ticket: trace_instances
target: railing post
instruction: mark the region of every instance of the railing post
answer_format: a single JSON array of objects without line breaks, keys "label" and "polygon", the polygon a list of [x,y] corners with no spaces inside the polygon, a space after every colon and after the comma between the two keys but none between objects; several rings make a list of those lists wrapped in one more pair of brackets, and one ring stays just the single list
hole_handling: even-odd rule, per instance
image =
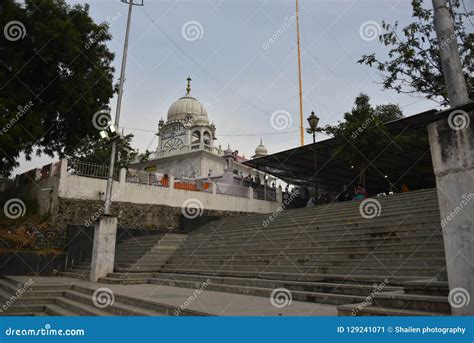
[{"label": "railing post", "polygon": [[216,182],[212,182],[212,194],[215,195],[217,194],[217,184]]},{"label": "railing post", "polygon": [[120,184],[124,184],[126,181],[126,175],[127,171],[126,168],[121,168],[120,171],[120,175],[119,180]]},{"label": "railing post", "polygon": [[279,187],[277,188],[276,189],[276,200],[278,203],[282,203],[283,199],[282,193],[282,189],[283,188]]},{"label": "railing post", "polygon": [[254,188],[250,187],[248,189],[248,197],[249,199],[253,199],[253,189]]},{"label": "railing post", "polygon": [[172,175],[170,175],[169,178],[169,183],[168,187],[171,189],[175,188],[174,187],[174,185],[175,177]]},{"label": "railing post", "polygon": [[60,171],[60,178],[61,178],[65,177],[67,173],[68,161],[67,159],[63,159],[61,160]]}]

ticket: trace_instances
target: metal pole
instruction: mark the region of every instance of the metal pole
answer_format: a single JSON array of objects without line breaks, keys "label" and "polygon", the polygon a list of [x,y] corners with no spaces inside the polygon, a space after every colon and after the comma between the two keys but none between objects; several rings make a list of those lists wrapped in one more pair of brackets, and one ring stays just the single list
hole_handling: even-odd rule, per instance
[{"label": "metal pole", "polygon": [[[133,4],[133,0],[130,0],[129,5],[127,22],[126,31],[122,61],[119,83],[118,96],[117,101],[116,114],[114,123],[117,130],[119,129],[120,114],[123,92],[123,87],[125,80],[125,73],[127,57],[129,36]],[[110,162],[105,197],[105,204],[104,209],[105,214],[110,215],[110,208],[112,200],[112,192],[115,163],[115,159],[117,139],[112,141]]]},{"label": "metal pole", "polygon": [[463,72],[461,61],[459,55],[459,50],[457,40],[454,29],[454,24],[453,19],[447,5],[447,0],[432,0],[434,11],[434,24],[438,39],[439,49],[446,86],[447,92],[451,107],[455,107],[469,103],[469,98]]},{"label": "metal pole", "polygon": [[314,167],[315,171],[314,176],[315,196],[316,204],[318,200],[318,190],[317,175],[317,155],[316,148],[314,148]]},{"label": "metal pole", "polygon": [[301,57],[300,38],[299,15],[299,4],[298,0],[296,0],[296,13],[297,35],[297,46],[298,66],[299,88],[299,96],[300,118],[300,145],[303,146],[304,144],[304,139],[303,118],[303,113],[302,90],[302,86],[301,63]]}]

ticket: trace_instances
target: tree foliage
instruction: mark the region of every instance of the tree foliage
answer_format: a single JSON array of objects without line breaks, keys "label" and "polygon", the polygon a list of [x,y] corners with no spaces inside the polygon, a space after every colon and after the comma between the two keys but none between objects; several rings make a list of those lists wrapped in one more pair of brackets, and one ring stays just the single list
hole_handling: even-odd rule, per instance
[{"label": "tree foliage", "polygon": [[[78,162],[84,162],[101,165],[109,165],[111,154],[111,141],[94,137],[88,140],[84,140],[80,147],[75,151],[75,156],[70,158]],[[132,147],[131,144],[133,138],[133,134],[129,134],[124,136],[118,136],[117,139],[115,161],[115,168],[119,169],[128,167],[129,163],[136,158],[137,154]]]},{"label": "tree foliage", "polygon": [[374,108],[370,103],[370,97],[364,94],[360,94],[355,100],[355,104],[351,111],[344,114],[344,121],[339,121],[337,125],[328,125],[323,130],[341,141],[341,144],[334,154],[359,170],[361,175],[360,182],[365,184],[365,171],[374,161],[383,156],[390,153],[389,146],[401,138],[392,135],[383,123],[389,122],[403,117],[403,114],[398,105],[393,104],[379,105]]},{"label": "tree foliage", "polygon": [[114,56],[107,48],[106,42],[111,39],[107,23],[97,24],[90,18],[88,5],[67,5],[64,0],[26,0],[21,3],[11,0],[3,0],[0,6],[0,28],[15,28],[21,34],[13,39],[5,34],[0,35],[0,171],[6,175],[18,164],[17,160],[22,152],[29,160],[34,153],[52,156],[56,154],[60,157],[73,154],[82,143],[97,137],[98,131],[93,125],[92,120],[93,114],[100,110],[106,109],[114,93],[112,60]]},{"label": "tree foliage", "polygon": [[[384,21],[382,25],[383,31],[378,40],[385,46],[390,48],[387,61],[380,59],[374,53],[363,56],[358,62],[376,68],[381,72],[383,88],[412,95],[420,95],[444,105],[448,105],[449,101],[446,90],[439,51],[440,47],[436,35],[433,22],[433,11],[430,4],[424,4],[422,0],[412,0],[412,8],[414,21],[400,30],[398,22],[391,24]],[[455,33],[458,45],[466,82],[471,99],[474,91],[474,66],[473,62],[474,44],[474,33],[469,33],[465,30],[467,25],[472,26],[474,21],[474,12],[467,13],[459,0],[452,0],[450,9],[455,23]]]}]

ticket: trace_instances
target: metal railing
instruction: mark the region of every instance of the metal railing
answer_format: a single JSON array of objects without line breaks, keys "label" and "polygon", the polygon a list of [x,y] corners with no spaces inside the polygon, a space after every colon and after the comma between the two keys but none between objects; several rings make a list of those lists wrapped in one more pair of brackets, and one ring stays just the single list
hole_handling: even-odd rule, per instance
[{"label": "metal railing", "polygon": [[127,170],[126,178],[126,182],[136,183],[164,187],[169,187],[169,179],[168,177],[158,173],[152,172],[132,170]]},{"label": "metal railing", "polygon": [[[68,173],[74,175],[95,178],[104,179],[108,179],[109,166],[104,164],[97,164],[88,162],[80,161],[68,161]],[[119,167],[114,170],[114,180],[118,181],[119,179],[120,171]]]}]

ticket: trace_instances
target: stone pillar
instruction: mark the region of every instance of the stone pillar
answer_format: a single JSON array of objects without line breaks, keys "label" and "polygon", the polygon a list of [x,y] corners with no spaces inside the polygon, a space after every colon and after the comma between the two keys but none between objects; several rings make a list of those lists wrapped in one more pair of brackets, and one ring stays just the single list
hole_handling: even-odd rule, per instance
[{"label": "stone pillar", "polygon": [[174,189],[174,185],[175,177],[173,175],[169,175],[169,187],[170,189]]},{"label": "stone pillar", "polygon": [[248,197],[249,199],[253,199],[253,189],[254,188],[250,187],[248,189]]},{"label": "stone pillar", "polygon": [[280,205],[283,202],[282,189],[281,187],[277,187],[276,190],[276,200]]},{"label": "stone pillar", "polygon": [[474,126],[474,116],[463,111],[452,111],[464,116],[467,126],[456,127],[456,119],[451,114],[448,121],[444,120],[429,124],[428,129],[434,171],[436,179],[442,230],[444,239],[450,294],[450,300],[453,315],[474,315]]},{"label": "stone pillar", "polygon": [[61,159],[60,172],[60,178],[62,178],[66,176],[67,174],[68,160],[66,159]]},{"label": "stone pillar", "polygon": [[90,279],[93,282],[97,282],[99,278],[104,277],[109,273],[112,273],[114,268],[115,249],[117,225],[117,217],[105,215],[95,222],[94,237],[92,257]]},{"label": "stone pillar", "polygon": [[126,172],[127,172],[126,168],[121,168],[119,178],[119,182],[120,184],[124,184],[126,181]]},{"label": "stone pillar", "polygon": [[217,194],[217,184],[216,182],[212,182],[212,194],[215,195]]}]

